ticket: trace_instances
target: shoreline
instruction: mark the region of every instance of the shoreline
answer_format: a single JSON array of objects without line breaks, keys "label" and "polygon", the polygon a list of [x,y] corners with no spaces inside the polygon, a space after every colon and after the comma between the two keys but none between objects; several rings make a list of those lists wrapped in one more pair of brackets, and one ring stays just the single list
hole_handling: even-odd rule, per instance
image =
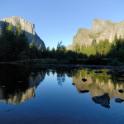
[{"label": "shoreline", "polygon": [[62,68],[60,67],[69,68],[84,68],[99,69],[118,69],[116,70],[122,69],[120,70],[124,69],[124,65],[119,65],[115,66],[111,65],[99,65],[85,64],[77,64],[63,63],[54,63],[56,64],[52,63],[47,63],[37,62],[40,60],[30,60],[28,61],[19,61],[5,62],[0,62],[0,65],[28,65],[37,66],[41,67],[39,66],[50,67],[58,67]]}]

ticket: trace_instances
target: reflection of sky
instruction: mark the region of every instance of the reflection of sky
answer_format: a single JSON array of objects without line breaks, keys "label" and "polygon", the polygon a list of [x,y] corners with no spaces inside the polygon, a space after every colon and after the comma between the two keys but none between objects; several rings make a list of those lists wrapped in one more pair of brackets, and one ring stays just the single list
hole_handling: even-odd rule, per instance
[{"label": "reflection of sky", "polygon": [[13,106],[4,104],[0,104],[0,117],[1,123],[4,122],[14,123],[18,122],[18,124],[20,124],[23,122],[27,123],[27,122],[32,124],[38,122],[46,122],[49,120],[51,123],[54,119],[59,123],[60,121],[66,124],[69,120],[71,124],[75,123],[76,121],[81,122],[96,124],[96,122],[100,122],[101,124],[118,122],[119,123],[123,122],[124,112],[124,104],[119,104],[115,103],[112,99],[111,103],[112,107],[110,109],[106,109],[98,105],[93,102],[89,93],[83,94],[79,93],[74,85],[72,85],[72,78],[68,78],[67,74],[65,77],[65,81],[62,86],[58,85],[57,78],[57,74],[52,75],[52,73],[49,73],[51,74],[45,76],[45,79],[41,82],[36,91],[36,96],[30,100],[17,106]]},{"label": "reflection of sky", "polygon": [[46,44],[48,46],[53,47],[51,46],[56,46],[57,42],[62,40],[65,45],[69,44],[72,40],[72,39],[78,28],[85,27],[91,27],[92,20],[95,18],[109,19],[115,21],[120,21],[124,20],[123,13],[124,9],[123,4],[124,6],[124,1],[122,0],[1,0],[0,3],[0,18],[1,18],[14,15],[22,16],[27,19],[36,24],[36,28],[38,32],[38,34],[42,37]]}]

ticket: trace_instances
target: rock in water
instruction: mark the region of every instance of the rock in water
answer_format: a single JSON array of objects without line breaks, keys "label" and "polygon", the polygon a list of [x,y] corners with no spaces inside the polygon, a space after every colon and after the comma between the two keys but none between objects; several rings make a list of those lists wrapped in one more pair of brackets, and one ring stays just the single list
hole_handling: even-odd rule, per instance
[{"label": "rock in water", "polygon": [[123,21],[118,23],[115,23],[108,20],[103,20],[95,19],[93,22],[92,28],[91,29],[87,29],[83,28],[79,29],[76,35],[74,36],[72,45],[69,47],[72,49],[77,45],[81,46],[81,45],[85,46],[89,46],[92,45],[93,41],[95,40],[96,43],[98,43],[107,39],[109,42],[113,42],[114,38],[117,36],[117,38],[124,38],[124,23]]},{"label": "rock in water", "polygon": [[41,49],[39,48],[44,49],[45,49],[45,45],[43,41],[44,40],[41,40],[39,36],[37,34],[35,30],[35,25],[27,21],[21,17],[17,16],[11,16],[13,17],[5,18],[0,20],[1,24],[4,22],[5,22],[12,25],[16,27],[17,26],[19,25],[22,31],[24,31],[27,38],[29,42],[29,44],[30,44],[34,43],[37,47],[37,48]]}]

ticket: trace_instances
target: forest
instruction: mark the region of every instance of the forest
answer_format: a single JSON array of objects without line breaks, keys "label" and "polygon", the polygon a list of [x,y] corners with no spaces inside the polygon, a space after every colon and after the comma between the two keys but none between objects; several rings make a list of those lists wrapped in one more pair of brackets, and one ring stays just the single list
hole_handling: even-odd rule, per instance
[{"label": "forest", "polygon": [[113,42],[111,44],[108,40],[100,41],[98,44],[94,39],[91,46],[81,46],[77,44],[74,46],[73,50],[69,50],[61,43],[63,42],[59,42],[56,48],[52,48],[51,50],[48,46],[45,50],[37,48],[33,42],[30,45],[25,35],[25,31],[21,31],[21,29],[19,25],[16,26],[16,29],[10,24],[3,23],[5,24],[3,25],[0,37],[0,62],[7,62],[25,60],[32,60],[36,59],[44,61],[43,63],[45,63],[50,64],[48,63],[57,64],[85,64],[104,65],[120,65],[124,63],[124,56],[123,58],[124,52],[124,39],[120,37],[120,38],[115,37]]}]

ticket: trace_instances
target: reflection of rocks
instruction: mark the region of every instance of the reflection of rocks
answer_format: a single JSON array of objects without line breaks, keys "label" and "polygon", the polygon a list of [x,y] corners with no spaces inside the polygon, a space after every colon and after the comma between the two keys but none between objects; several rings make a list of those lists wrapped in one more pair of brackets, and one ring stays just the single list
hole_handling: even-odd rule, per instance
[{"label": "reflection of rocks", "polygon": [[[8,95],[8,98],[4,100],[6,103],[13,104],[19,104],[33,97],[34,95],[35,97],[35,88],[33,87],[28,89],[27,90],[22,92],[20,90],[20,92],[13,95],[12,94]],[[4,98],[3,97],[3,99],[4,99]]]},{"label": "reflection of rocks", "polygon": [[[105,107],[110,107],[109,104],[109,100],[113,98],[119,98],[115,100],[117,101],[115,102],[122,102],[124,99],[124,83],[122,82],[113,82],[113,81],[110,76],[106,73],[97,73],[92,71],[91,73],[83,70],[78,71],[74,76],[73,79],[73,83],[79,92],[82,93],[86,92],[86,91],[90,93],[94,102],[97,103],[98,103]],[[82,79],[82,77],[87,79],[87,80],[85,83]],[[106,94],[108,95],[105,95]]]},{"label": "reflection of rocks", "polygon": [[109,94],[105,94],[101,96],[96,96],[92,98],[93,101],[98,104],[101,104],[103,107],[110,108],[110,99],[108,95]]},{"label": "reflection of rocks", "polygon": [[85,78],[83,78],[82,81],[85,82],[88,80]]},{"label": "reflection of rocks", "polygon": [[30,87],[34,86],[34,84],[36,88],[39,84],[41,80],[42,81],[44,79],[44,75],[43,77],[44,73],[40,74],[42,73],[38,73],[35,77],[31,76],[29,76],[29,83]]},{"label": "reflection of rocks", "polygon": [[120,93],[124,93],[124,90],[122,89],[118,90]]},{"label": "reflection of rocks", "polygon": [[82,90],[82,91],[79,92],[81,93],[88,93],[90,91],[86,90]]},{"label": "reflection of rocks", "polygon": [[[0,70],[0,101],[7,103],[14,104],[18,104],[23,102],[35,96],[35,91],[40,82],[44,79],[45,75],[45,72],[35,73],[35,75],[29,75],[31,74],[31,70],[27,69],[23,67],[24,68],[17,67],[13,66],[15,67],[8,66],[10,67],[2,67],[4,68]],[[8,70],[10,71],[5,71]]]},{"label": "reflection of rocks", "polygon": [[115,102],[120,103],[124,102],[124,100],[119,98],[117,98],[116,97]]}]

